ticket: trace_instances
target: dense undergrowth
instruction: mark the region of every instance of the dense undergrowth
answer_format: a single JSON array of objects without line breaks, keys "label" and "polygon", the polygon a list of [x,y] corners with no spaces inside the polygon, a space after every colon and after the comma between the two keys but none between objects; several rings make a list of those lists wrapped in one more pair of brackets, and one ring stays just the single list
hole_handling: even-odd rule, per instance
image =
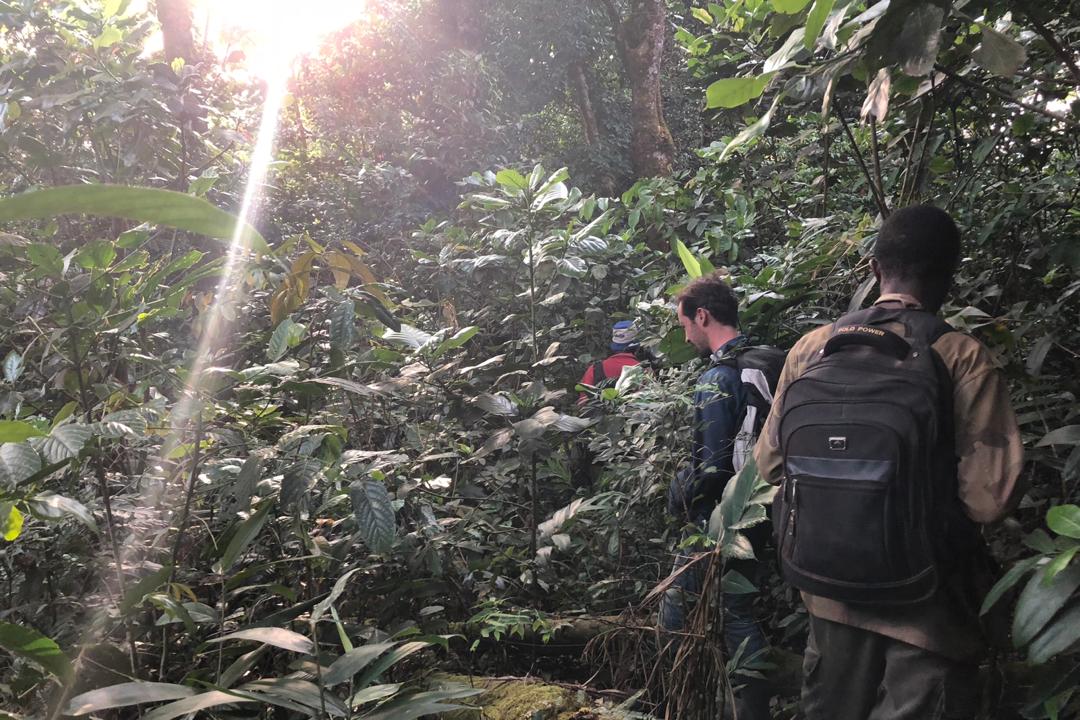
[{"label": "dense undergrowth", "polygon": [[[515,27],[521,47],[478,33],[465,50],[425,20],[396,35],[413,5],[387,3],[386,24],[344,32],[293,80],[274,167],[238,253],[226,254],[235,223],[214,206],[239,211],[264,89],[216,61],[165,64],[141,55],[154,20],[116,3],[53,2],[0,4],[0,183],[0,291],[3,386],[0,390],[0,593],[0,704],[10,717],[141,712],[159,720],[205,707],[230,718],[274,708],[306,715],[400,719],[442,712],[474,692],[462,684],[425,685],[430,667],[497,675],[533,673],[635,696],[637,711],[652,711],[672,688],[651,634],[651,590],[666,574],[679,528],[663,514],[665,488],[686,453],[694,363],[668,304],[687,274],[725,267],[741,299],[744,328],[758,340],[787,346],[801,333],[875,296],[866,256],[882,213],[916,200],[946,205],[964,228],[966,255],[945,317],[987,344],[1009,381],[1027,449],[1027,494],[1015,517],[988,533],[995,554],[1023,592],[1012,598],[1014,647],[1000,655],[1007,683],[991,704],[998,717],[1076,717],[1080,436],[1077,415],[1080,279],[1075,52],[1080,20],[1066,9],[1049,20],[1003,3],[900,3],[882,15],[857,2],[668,4],[672,44],[664,64],[681,154],[672,178],[633,179],[619,111],[628,101],[605,45],[580,44],[598,16],[584,11],[546,29],[516,27],[512,9],[492,1],[485,22]],[[581,145],[579,116],[566,86],[529,69],[531,43],[598,54],[591,77],[606,105],[603,142]],[[655,361],[592,402],[601,412],[582,413],[574,386],[588,362],[603,355],[611,321],[635,317]],[[770,577],[760,611],[778,648],[800,651],[806,624],[795,597]],[[732,522],[763,517],[766,499],[751,476],[724,515]],[[922,13],[938,19],[918,27],[913,47],[878,48],[873,41]],[[573,472],[573,444],[588,443],[603,465],[595,479]],[[175,191],[158,194],[85,187],[104,183]],[[349,64],[366,51],[379,63],[369,76]],[[431,58],[409,65],[412,41],[433,47]],[[790,691],[777,712],[794,711]]]}]

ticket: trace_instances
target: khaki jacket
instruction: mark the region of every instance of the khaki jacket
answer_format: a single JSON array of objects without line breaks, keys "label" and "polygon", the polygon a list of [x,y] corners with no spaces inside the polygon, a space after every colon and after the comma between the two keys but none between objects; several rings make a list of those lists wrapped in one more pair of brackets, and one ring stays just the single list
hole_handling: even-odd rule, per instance
[{"label": "khaki jacket", "polygon": [[[1017,505],[1023,493],[1019,480],[1023,462],[1022,442],[1006,385],[998,373],[988,350],[974,338],[958,332],[944,334],[933,346],[948,368],[954,384],[955,445],[958,458],[958,492],[963,508],[972,520],[985,525],[1002,519]],[[882,607],[855,606],[805,593],[801,593],[808,611],[816,617],[865,629],[959,660],[975,657],[985,648],[976,613],[982,597],[960,598],[941,592],[925,603],[910,606]],[[779,442],[779,422],[783,407],[784,392],[788,383],[799,377],[830,336],[832,326],[823,326],[803,336],[790,351],[780,379],[771,412],[754,452],[758,467],[767,481],[778,485],[783,475],[783,457]],[[921,308],[917,300],[909,295],[885,294],[875,304]],[[903,326],[894,323],[888,328],[903,335]]]}]

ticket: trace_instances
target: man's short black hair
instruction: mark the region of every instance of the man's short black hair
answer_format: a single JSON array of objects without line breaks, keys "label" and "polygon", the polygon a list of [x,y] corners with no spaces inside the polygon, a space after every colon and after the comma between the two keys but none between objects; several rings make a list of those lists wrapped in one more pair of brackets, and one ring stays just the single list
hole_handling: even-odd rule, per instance
[{"label": "man's short black hair", "polygon": [[698,308],[705,308],[717,322],[734,327],[738,327],[738,300],[733,290],[718,271],[691,281],[677,296],[676,300],[680,305],[682,314],[692,318]]},{"label": "man's short black hair", "polygon": [[937,207],[926,205],[916,205],[900,209],[892,213],[881,227],[874,248],[874,255],[885,278],[918,287],[931,293],[940,294],[941,298],[927,298],[927,300],[942,300],[960,263],[960,232],[948,213]]}]

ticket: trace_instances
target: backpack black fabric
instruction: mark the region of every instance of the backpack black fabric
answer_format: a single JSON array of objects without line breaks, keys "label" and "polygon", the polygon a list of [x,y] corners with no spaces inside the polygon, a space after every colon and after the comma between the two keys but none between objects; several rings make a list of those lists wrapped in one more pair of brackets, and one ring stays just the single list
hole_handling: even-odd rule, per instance
[{"label": "backpack black fabric", "polygon": [[[875,307],[846,315],[834,324],[832,334],[817,358],[786,388],[779,432],[784,461],[784,482],[775,519],[782,575],[789,584],[815,595],[851,603],[892,605],[922,602],[935,593],[941,579],[944,548],[956,502],[956,461],[953,443],[951,378],[931,345],[952,328],[930,313],[907,309]],[[905,338],[882,327],[891,321],[904,324]]]},{"label": "backpack black fabric", "polygon": [[771,409],[775,392],[786,358],[786,352],[770,346],[742,346],[720,362],[737,370],[746,394],[746,407],[742,422],[734,440],[733,457],[733,470],[737,474],[752,455],[754,446]]}]

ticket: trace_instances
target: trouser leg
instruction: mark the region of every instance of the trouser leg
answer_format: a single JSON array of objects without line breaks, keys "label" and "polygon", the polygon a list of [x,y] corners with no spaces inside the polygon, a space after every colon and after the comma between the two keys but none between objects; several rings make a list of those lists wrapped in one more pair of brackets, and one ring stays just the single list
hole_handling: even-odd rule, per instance
[{"label": "trouser leg", "polygon": [[957,662],[932,652],[895,640],[889,640],[886,652],[885,672],[877,702],[870,715],[870,720],[956,720],[974,718],[978,711],[979,691],[978,668],[977,664]]},{"label": "trouser leg", "polygon": [[[699,562],[695,566],[680,574],[665,592],[661,599],[659,611],[658,624],[661,629],[670,633],[684,631],[687,618],[701,592],[704,575],[703,565]],[[689,548],[684,551],[677,552],[672,570],[673,575],[689,562],[694,550]],[[661,640],[665,644],[669,641],[675,639],[674,645],[677,646],[677,638],[665,637]]]},{"label": "trouser leg", "polygon": [[889,639],[868,631],[810,616],[810,633],[804,658],[803,671],[802,708],[807,720],[866,720],[875,704],[885,671],[885,661]]}]

